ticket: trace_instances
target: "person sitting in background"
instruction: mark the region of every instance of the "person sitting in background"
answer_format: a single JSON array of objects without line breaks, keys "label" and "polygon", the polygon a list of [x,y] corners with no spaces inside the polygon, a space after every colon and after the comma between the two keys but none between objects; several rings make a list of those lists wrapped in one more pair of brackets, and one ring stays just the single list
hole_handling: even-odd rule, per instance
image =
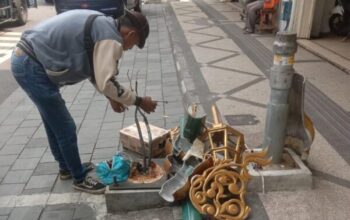
[{"label": "person sitting in background", "polygon": [[257,12],[263,8],[264,4],[264,0],[258,0],[247,4],[246,9],[246,16],[244,32],[245,34],[249,34],[254,33],[255,29],[255,25],[258,17],[257,18],[258,14]]},{"label": "person sitting in background", "polygon": [[247,4],[246,9],[246,24],[244,28],[245,33],[247,34],[254,33],[255,29],[255,25],[258,19],[258,16],[260,16],[260,13],[257,12],[263,9],[264,10],[276,10],[278,6],[279,2],[279,0],[258,0]]}]

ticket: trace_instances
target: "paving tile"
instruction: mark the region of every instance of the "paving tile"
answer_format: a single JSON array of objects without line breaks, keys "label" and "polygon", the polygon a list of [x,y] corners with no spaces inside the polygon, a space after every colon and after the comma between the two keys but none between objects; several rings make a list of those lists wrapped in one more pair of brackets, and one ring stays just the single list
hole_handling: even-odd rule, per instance
[{"label": "paving tile", "polygon": [[126,220],[146,219],[149,220],[149,219],[156,220],[168,220],[173,219],[172,207],[163,207],[165,208],[160,208],[154,209],[144,210],[129,212],[121,214],[112,215],[108,217],[108,220],[117,220],[121,219]]},{"label": "paving tile", "polygon": [[17,125],[21,123],[24,119],[22,118],[7,118],[6,120],[2,122],[2,125]]},{"label": "paving tile", "polygon": [[17,158],[17,155],[8,155],[4,156],[0,156],[0,167],[7,166],[9,166],[13,164]]},{"label": "paving tile", "polygon": [[85,115],[86,110],[70,110],[70,113],[73,118],[76,117],[82,117],[80,116]]},{"label": "paving tile", "polygon": [[87,110],[89,106],[88,104],[74,104],[72,105],[71,105],[69,109],[71,110],[69,111],[74,110]]},{"label": "paving tile", "polygon": [[80,158],[82,163],[87,162],[89,162],[91,160],[92,154],[80,154]]},{"label": "paving tile", "polygon": [[36,167],[40,159],[41,158],[30,158],[26,159],[17,159],[12,168],[12,170],[34,170]]},{"label": "paving tile", "polygon": [[83,205],[78,205],[75,210],[73,217],[73,219],[80,219],[95,218],[95,213],[94,211],[90,206],[82,204]]},{"label": "paving tile", "polygon": [[6,143],[6,140],[0,138],[0,149],[2,149]]},{"label": "paving tile", "polygon": [[7,220],[8,218],[8,216],[0,216],[0,220]]},{"label": "paving tile", "polygon": [[40,163],[55,162],[56,162],[50,150],[48,149],[44,154],[40,161]]},{"label": "paving tile", "polygon": [[54,162],[50,162],[52,163],[39,163],[35,170],[34,171],[33,175],[38,176],[38,175],[42,175],[57,174],[59,170],[59,168],[58,163]]},{"label": "paving tile", "polygon": [[92,159],[99,159],[112,158],[115,153],[117,152],[116,147],[111,147],[113,148],[105,148],[95,149],[94,153],[93,154]]},{"label": "paving tile", "polygon": [[25,144],[29,141],[29,137],[25,136],[17,136],[15,137],[11,137],[7,142],[8,145]]},{"label": "paving tile", "polygon": [[74,213],[74,209],[67,207],[66,209],[51,211],[47,211],[45,210],[42,214],[40,218],[40,220],[68,220],[73,218]]},{"label": "paving tile", "polygon": [[24,147],[24,144],[20,144],[22,145],[5,145],[0,151],[0,155],[9,155],[13,154],[17,155],[21,153]]},{"label": "paving tile", "polygon": [[96,144],[96,148],[113,148],[113,147],[115,148],[118,144],[119,140],[116,138],[109,138],[105,139],[98,139]]},{"label": "paving tile", "polygon": [[2,144],[3,146],[5,142],[6,143],[8,139],[12,136],[12,133],[7,133],[9,134],[0,134],[0,138],[3,144]]},{"label": "paving tile", "polygon": [[111,122],[110,123],[106,122],[108,123],[103,123],[101,129],[102,130],[111,130],[118,131],[120,129],[121,125],[121,123]]},{"label": "paving tile", "polygon": [[31,120],[37,120],[41,119],[41,117],[39,113],[35,112],[36,113],[32,113],[27,116],[26,119]]},{"label": "paving tile", "polygon": [[33,207],[18,207],[14,208],[10,215],[8,220],[38,220],[41,213],[43,209],[43,207],[35,206]]},{"label": "paving tile", "polygon": [[22,195],[27,195],[42,194],[46,194],[51,192],[51,190],[52,192],[51,187],[49,188],[41,188],[29,189],[25,189],[22,191]]},{"label": "paving tile", "polygon": [[121,127],[117,130],[101,130],[100,134],[99,135],[99,139],[111,138],[119,136],[119,130]]},{"label": "paving tile", "polygon": [[79,147],[79,153],[82,154],[90,154],[94,151],[95,145],[96,144],[80,144]]},{"label": "paving tile", "polygon": [[0,187],[0,196],[13,195],[17,195],[21,194],[22,191],[25,185],[26,184],[1,184]]},{"label": "paving tile", "polygon": [[24,120],[20,126],[22,128],[35,127],[39,127],[42,122],[42,120],[25,120],[25,122]]},{"label": "paving tile", "polygon": [[11,134],[17,129],[18,125],[1,125],[0,128],[0,134]]},{"label": "paving tile", "polygon": [[26,183],[29,179],[33,172],[32,170],[22,170],[18,171],[9,171],[3,180],[2,183],[8,184],[13,183]]},{"label": "paving tile", "polygon": [[71,180],[64,180],[64,181],[59,179],[58,177],[57,180],[52,190],[52,193],[61,193],[76,192],[76,191],[73,187],[73,181]]},{"label": "paving tile", "polygon": [[0,208],[0,216],[9,215],[13,209],[11,206],[11,208],[9,207],[2,207],[4,208]]},{"label": "paving tile", "polygon": [[43,155],[46,149],[46,147],[41,147],[43,148],[25,148],[21,153],[19,158],[41,158]]},{"label": "paving tile", "polygon": [[26,186],[25,189],[29,189],[44,188],[52,188],[56,180],[57,176],[57,174],[55,175],[48,175],[32,176]]},{"label": "paving tile", "polygon": [[13,134],[13,136],[25,136],[30,137],[34,134],[37,129],[37,127],[31,127],[21,128],[21,127],[17,129]]},{"label": "paving tile", "polygon": [[81,205],[78,204],[69,203],[65,204],[61,204],[49,205],[46,206],[44,211],[58,211],[63,210],[74,209],[74,210],[79,206]]},{"label": "paving tile", "polygon": [[26,144],[26,148],[34,148],[47,147],[49,146],[48,141],[45,135],[45,138],[33,138]]},{"label": "paving tile", "polygon": [[1,167],[0,168],[0,179],[4,178],[6,175],[10,167],[11,166],[3,166]]},{"label": "paving tile", "polygon": [[[47,137],[47,135],[43,125],[40,126],[40,127],[35,133],[32,138],[41,138],[46,139]],[[35,146],[30,146],[33,147],[37,147]]]}]

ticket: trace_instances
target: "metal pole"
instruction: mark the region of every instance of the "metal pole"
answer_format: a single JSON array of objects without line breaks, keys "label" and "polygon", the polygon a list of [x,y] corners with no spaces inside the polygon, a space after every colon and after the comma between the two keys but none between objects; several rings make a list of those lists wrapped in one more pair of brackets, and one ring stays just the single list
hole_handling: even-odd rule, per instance
[{"label": "metal pole", "polygon": [[278,32],[275,39],[273,46],[274,55],[273,66],[270,73],[270,85],[271,89],[270,100],[268,105],[265,129],[265,133],[263,147],[268,147],[268,155],[272,157],[272,163],[276,164],[280,162],[282,157],[284,145],[286,127],[289,107],[288,100],[289,91],[291,87],[294,70],[293,66],[294,60],[294,56],[297,50],[296,34],[288,32]]}]

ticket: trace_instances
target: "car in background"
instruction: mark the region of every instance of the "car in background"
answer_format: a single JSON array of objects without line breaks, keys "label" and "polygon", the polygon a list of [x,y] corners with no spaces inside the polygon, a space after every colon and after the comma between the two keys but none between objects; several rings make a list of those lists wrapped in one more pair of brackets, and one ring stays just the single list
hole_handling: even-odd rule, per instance
[{"label": "car in background", "polygon": [[28,19],[28,8],[31,7],[37,7],[37,1],[35,0],[0,0],[0,24],[7,22],[15,22],[15,24],[20,25],[25,25]]},{"label": "car in background", "polygon": [[141,0],[54,0],[56,10],[57,14],[59,14],[66,11],[74,9],[87,9],[99,11],[109,16],[112,16],[116,18],[124,14],[124,9],[125,7],[130,10],[132,10],[132,9],[136,11],[141,12]]}]

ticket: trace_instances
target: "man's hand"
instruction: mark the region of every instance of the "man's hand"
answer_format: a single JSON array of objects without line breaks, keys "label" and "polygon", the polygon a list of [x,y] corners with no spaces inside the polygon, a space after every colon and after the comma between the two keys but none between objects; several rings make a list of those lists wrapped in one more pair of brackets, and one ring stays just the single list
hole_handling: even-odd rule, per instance
[{"label": "man's hand", "polygon": [[152,101],[152,98],[147,96],[143,97],[142,96],[142,100],[140,104],[139,103],[139,107],[145,111],[145,112],[149,114],[150,113],[155,111],[157,104],[157,102],[156,101]]},{"label": "man's hand", "polygon": [[109,101],[113,110],[114,110],[114,112],[120,113],[124,112],[127,108],[128,107],[124,106],[124,104],[118,102],[111,99],[109,99]]}]

